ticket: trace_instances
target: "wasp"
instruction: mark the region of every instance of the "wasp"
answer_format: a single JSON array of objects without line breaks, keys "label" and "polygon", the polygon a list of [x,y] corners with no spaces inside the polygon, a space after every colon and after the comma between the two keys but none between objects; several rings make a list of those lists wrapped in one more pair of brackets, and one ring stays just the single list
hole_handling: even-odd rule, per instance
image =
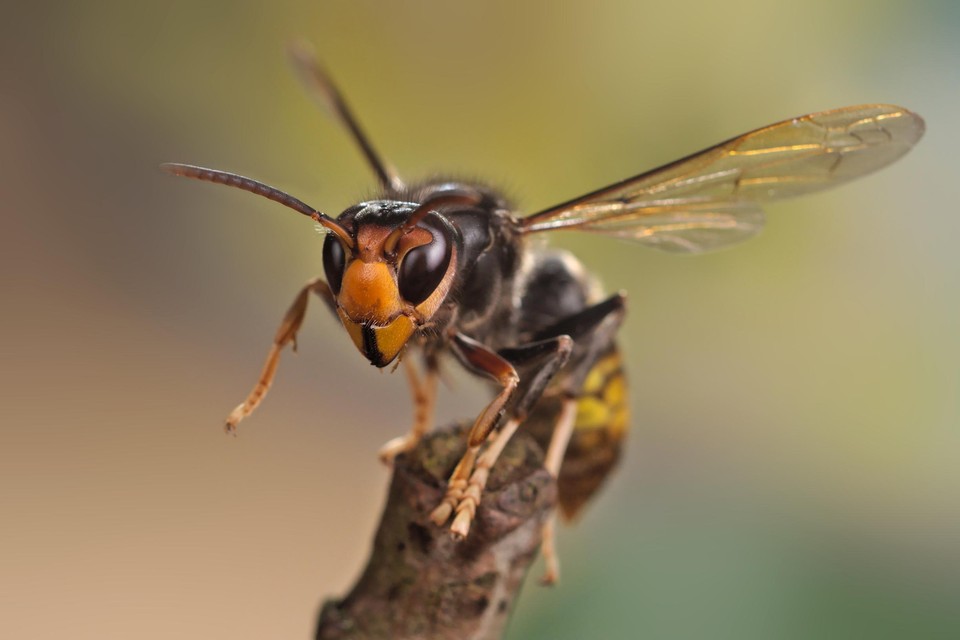
[{"label": "wasp", "polygon": [[[379,453],[386,462],[415,446],[431,424],[441,358],[451,353],[467,370],[492,382],[493,396],[466,432],[466,449],[449,478],[444,497],[428,516],[440,527],[451,521],[453,535],[467,536],[491,470],[512,434],[527,423],[546,446],[545,467],[558,481],[560,511],[571,519],[600,487],[616,464],[629,424],[623,367],[615,339],[625,315],[625,293],[605,296],[597,281],[572,253],[540,247],[530,239],[554,230],[580,230],[616,237],[668,252],[698,253],[738,243],[760,232],[765,218],[760,204],[824,189],[875,171],[905,154],[923,135],[923,119],[902,107],[880,104],[846,107],[793,118],[746,133],[656,169],[620,181],[530,215],[520,216],[499,190],[484,183],[435,178],[407,184],[376,150],[331,78],[306,46],[293,48],[294,65],[312,96],[346,128],[376,176],[380,195],[350,207],[334,218],[275,188],[238,174],[182,164],[162,165],[170,173],[242,189],[270,199],[306,216],[326,233],[322,249],[323,278],[312,279],[298,293],[280,325],[256,385],[225,420],[230,432],[260,404],[274,379],[282,349],[295,343],[311,295],[319,297],[340,321],[357,350],[375,367],[384,368],[398,360],[405,365],[414,396],[415,418],[408,434],[388,442]],[[553,516],[544,524],[545,583],[558,579]]]}]

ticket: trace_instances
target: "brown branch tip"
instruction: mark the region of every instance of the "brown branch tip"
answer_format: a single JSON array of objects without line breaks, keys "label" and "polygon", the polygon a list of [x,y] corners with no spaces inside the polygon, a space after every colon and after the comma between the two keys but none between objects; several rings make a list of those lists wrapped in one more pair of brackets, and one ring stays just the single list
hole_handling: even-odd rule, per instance
[{"label": "brown branch tip", "polygon": [[385,506],[368,563],[359,580],[344,598],[327,600],[320,611],[316,640],[389,638],[399,640],[416,638],[493,640],[502,637],[521,584],[540,547],[542,526],[556,502],[556,484],[543,466],[543,453],[532,437],[519,432],[511,440],[493,470],[468,538],[456,541],[447,528],[436,527],[427,517],[443,496],[447,479],[464,450],[463,427],[441,429],[425,437],[414,450],[397,458]]}]

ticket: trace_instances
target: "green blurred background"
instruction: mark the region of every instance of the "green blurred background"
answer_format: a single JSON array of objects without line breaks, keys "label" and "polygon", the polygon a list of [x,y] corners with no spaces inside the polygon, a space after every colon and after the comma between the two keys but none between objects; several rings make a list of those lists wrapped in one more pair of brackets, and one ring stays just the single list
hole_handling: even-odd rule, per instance
[{"label": "green blurred background", "polygon": [[[361,359],[333,319],[317,306],[308,317],[298,356],[285,358],[271,396],[235,439],[223,437],[220,421],[252,384],[283,311],[303,281],[322,272],[319,237],[301,217],[247,194],[168,178],[156,169],[161,161],[184,161],[237,171],[266,180],[333,214],[370,192],[373,180],[347,138],[306,99],[286,63],[283,45],[296,35],[313,40],[379,146],[409,178],[442,171],[486,178],[505,187],[524,212],[536,210],[765,124],[808,112],[863,102],[897,102],[925,116],[929,132],[913,153],[887,170],[836,191],[774,206],[763,236],[734,250],[687,259],[600,238],[558,233],[552,242],[574,250],[613,288],[630,291],[631,313],[622,332],[633,396],[633,430],[620,472],[578,525],[560,532],[563,582],[552,590],[528,583],[512,622],[511,638],[960,638],[960,374],[957,146],[960,142],[960,6],[950,0],[651,2],[224,2],[102,0],[92,3],[4,3],[0,39],[0,208],[3,223],[0,406],[0,636],[7,638],[307,638],[321,598],[343,593],[361,569],[389,475],[374,458],[378,445],[408,428],[411,406],[403,376],[380,375]],[[485,388],[451,368],[455,389],[443,391],[439,422],[477,413]]]}]

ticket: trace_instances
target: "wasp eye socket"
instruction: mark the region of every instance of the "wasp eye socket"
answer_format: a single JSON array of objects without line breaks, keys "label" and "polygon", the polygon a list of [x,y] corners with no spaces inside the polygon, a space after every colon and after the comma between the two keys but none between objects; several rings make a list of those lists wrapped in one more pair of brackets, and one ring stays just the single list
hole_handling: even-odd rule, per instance
[{"label": "wasp eye socket", "polygon": [[442,230],[430,228],[434,239],[426,244],[418,246],[408,251],[404,256],[399,267],[398,276],[399,291],[404,300],[412,304],[419,304],[428,298],[442,281],[450,262],[451,256],[451,243]]},{"label": "wasp eye socket", "polygon": [[323,249],[323,264],[327,282],[331,289],[334,295],[339,295],[343,278],[345,263],[345,252],[342,244],[334,235],[330,234],[325,238]]}]

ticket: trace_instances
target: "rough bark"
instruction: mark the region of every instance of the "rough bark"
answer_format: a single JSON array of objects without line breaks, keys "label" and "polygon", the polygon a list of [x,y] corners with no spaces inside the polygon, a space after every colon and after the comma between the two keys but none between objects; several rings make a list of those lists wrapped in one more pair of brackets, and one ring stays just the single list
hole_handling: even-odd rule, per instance
[{"label": "rough bark", "polygon": [[543,453],[533,439],[521,432],[512,438],[493,471],[469,536],[463,540],[454,540],[447,527],[436,527],[426,517],[443,496],[446,480],[464,450],[462,428],[440,430],[427,436],[414,450],[397,458],[385,508],[374,540],[372,552],[362,576],[344,599],[327,601],[322,608],[316,632],[316,639],[418,638],[491,640],[501,638],[525,575],[537,554],[541,539],[541,526],[556,502],[556,485],[543,466]]}]

